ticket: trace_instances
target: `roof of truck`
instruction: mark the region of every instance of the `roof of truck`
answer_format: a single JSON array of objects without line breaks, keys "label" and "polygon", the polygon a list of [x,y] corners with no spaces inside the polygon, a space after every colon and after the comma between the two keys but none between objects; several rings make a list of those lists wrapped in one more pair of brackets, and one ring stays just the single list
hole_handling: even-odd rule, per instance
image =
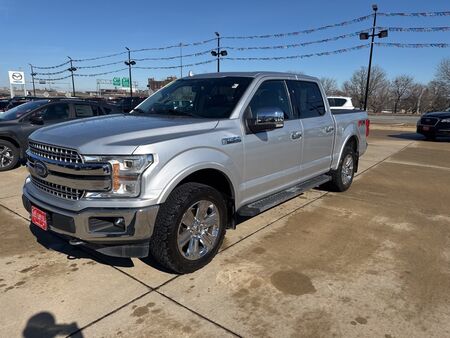
[{"label": "roof of truck", "polygon": [[252,72],[231,72],[209,73],[194,75],[188,78],[206,78],[229,77],[250,77],[254,78],[267,77],[284,77],[288,78],[314,80],[318,80],[317,78],[301,74],[290,73],[284,72],[259,71],[258,71]]}]

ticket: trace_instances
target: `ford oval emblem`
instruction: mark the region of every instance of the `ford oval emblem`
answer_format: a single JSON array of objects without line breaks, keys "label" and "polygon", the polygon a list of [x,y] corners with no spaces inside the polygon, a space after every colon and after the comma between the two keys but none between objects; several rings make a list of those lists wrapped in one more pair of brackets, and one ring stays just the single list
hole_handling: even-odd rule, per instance
[{"label": "ford oval emblem", "polygon": [[43,178],[47,177],[48,175],[48,171],[47,167],[44,163],[40,161],[36,161],[34,165],[35,173],[39,176]]}]

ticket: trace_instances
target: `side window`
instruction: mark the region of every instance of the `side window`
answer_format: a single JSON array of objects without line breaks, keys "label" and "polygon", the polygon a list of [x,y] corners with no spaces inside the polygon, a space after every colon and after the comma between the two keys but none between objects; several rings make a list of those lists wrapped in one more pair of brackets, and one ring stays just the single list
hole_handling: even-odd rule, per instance
[{"label": "side window", "polygon": [[280,110],[284,112],[285,119],[291,119],[293,118],[285,85],[284,81],[280,80],[268,80],[261,84],[259,88],[258,88],[245,112],[246,118],[255,118],[258,110],[266,108],[275,108]]},{"label": "side window", "polygon": [[335,106],[335,99],[333,98],[328,98],[328,102],[331,107]]},{"label": "side window", "polygon": [[69,108],[68,104],[58,103],[56,104],[52,104],[44,108],[40,111],[40,113],[44,121],[48,121],[50,122],[57,121],[61,121],[69,118]]},{"label": "side window", "polygon": [[346,99],[341,99],[337,98],[339,99],[335,99],[336,104],[335,105],[339,107],[341,107],[345,105],[347,101]]},{"label": "side window", "polygon": [[75,114],[76,117],[79,118],[90,117],[94,116],[94,112],[91,106],[92,105],[82,104],[74,104]]},{"label": "side window", "polygon": [[325,114],[325,108],[322,95],[319,88],[317,84],[313,82],[303,81],[288,81],[288,85],[291,96],[293,98],[296,114],[301,118],[308,118],[317,117],[321,116]]}]

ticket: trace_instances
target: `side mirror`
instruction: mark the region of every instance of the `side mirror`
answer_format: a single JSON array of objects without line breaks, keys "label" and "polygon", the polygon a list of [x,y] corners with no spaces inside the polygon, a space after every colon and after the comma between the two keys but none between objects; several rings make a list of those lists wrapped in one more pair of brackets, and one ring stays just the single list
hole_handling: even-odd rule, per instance
[{"label": "side mirror", "polygon": [[34,115],[30,117],[30,122],[33,124],[39,125],[43,125],[44,123],[44,121],[42,115],[38,114],[36,115]]},{"label": "side mirror", "polygon": [[252,118],[247,121],[249,129],[254,133],[265,131],[269,131],[278,128],[282,128],[284,125],[284,114],[282,110],[278,108],[270,107],[266,107],[268,108],[263,108],[259,109],[256,113],[256,118]]}]

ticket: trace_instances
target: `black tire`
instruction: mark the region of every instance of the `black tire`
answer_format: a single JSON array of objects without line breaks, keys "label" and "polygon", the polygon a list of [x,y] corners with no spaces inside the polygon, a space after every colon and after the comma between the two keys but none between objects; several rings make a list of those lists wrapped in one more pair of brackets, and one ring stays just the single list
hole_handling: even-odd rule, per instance
[{"label": "black tire", "polygon": [[[331,171],[332,180],[329,182],[328,187],[331,191],[339,192],[343,192],[347,190],[351,186],[354,176],[356,165],[357,158],[355,153],[352,147],[348,145],[346,145],[343,151],[343,153],[337,170]],[[347,167],[347,161],[350,157],[352,164],[351,170],[346,173],[351,176],[344,180],[344,175],[343,170],[350,170]]]},{"label": "black tire", "polygon": [[431,133],[427,134],[424,134],[426,140],[429,141],[435,141],[436,139],[436,135]]},{"label": "black tire", "polygon": [[[223,241],[225,235],[227,220],[227,210],[225,200],[221,193],[209,186],[197,183],[186,183],[174,189],[166,201],[161,206],[157,217],[153,234],[150,241],[150,252],[154,259],[162,265],[173,272],[182,274],[194,272],[209,263],[217,253]],[[215,209],[218,214],[217,218],[219,223],[215,231],[216,235],[213,247],[201,256],[190,259],[186,258],[186,253],[182,253],[183,249],[179,248],[178,242],[181,231],[186,232],[186,229],[179,230],[184,226],[182,221],[183,217],[188,211],[192,211],[191,207],[198,203],[205,200],[212,203],[217,209]],[[197,246],[202,245],[206,248],[197,238]],[[187,242],[188,247],[191,242]]]},{"label": "black tire", "polygon": [[15,145],[8,141],[4,140],[0,140],[0,172],[10,170],[16,167],[19,161],[20,155],[19,150]]}]

